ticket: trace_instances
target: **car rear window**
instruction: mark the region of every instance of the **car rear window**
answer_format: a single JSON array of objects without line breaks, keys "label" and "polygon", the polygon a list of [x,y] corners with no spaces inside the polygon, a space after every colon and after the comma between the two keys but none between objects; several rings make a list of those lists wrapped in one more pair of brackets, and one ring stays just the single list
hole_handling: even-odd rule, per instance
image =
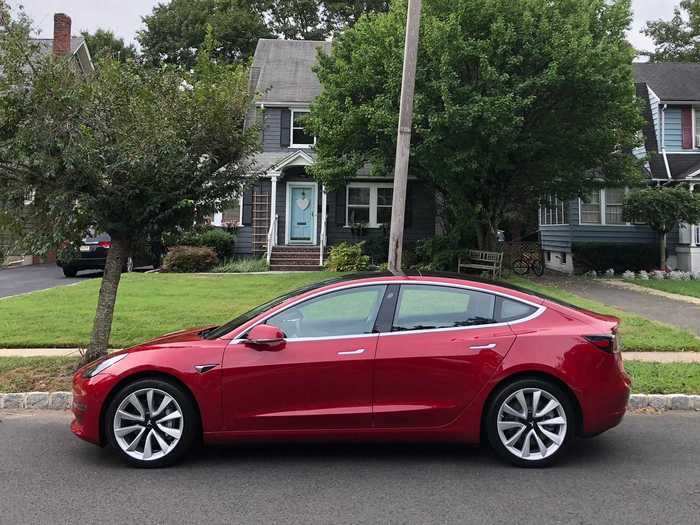
[{"label": "car rear window", "polygon": [[537,311],[537,308],[531,305],[519,301],[506,298],[500,298],[498,306],[498,311],[497,318],[499,322],[510,322],[525,318],[533,314]]}]

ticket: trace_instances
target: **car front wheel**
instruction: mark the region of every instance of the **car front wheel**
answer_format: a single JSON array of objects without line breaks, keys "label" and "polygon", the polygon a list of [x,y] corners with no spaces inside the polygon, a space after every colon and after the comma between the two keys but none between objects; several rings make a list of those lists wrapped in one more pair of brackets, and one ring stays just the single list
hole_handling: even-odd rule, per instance
[{"label": "car front wheel", "polygon": [[168,466],[178,461],[191,446],[198,431],[198,420],[193,403],[189,395],[178,386],[170,382],[157,379],[142,379],[126,385],[116,394],[109,405],[105,420],[105,432],[111,445],[127,463],[137,467],[152,468]]},{"label": "car front wheel", "polygon": [[526,467],[544,467],[555,461],[563,454],[574,434],[575,417],[571,402],[568,396],[562,389],[552,382],[536,379],[524,379],[507,385],[496,394],[490,404],[487,415],[487,432],[490,444],[499,455],[517,466]]}]

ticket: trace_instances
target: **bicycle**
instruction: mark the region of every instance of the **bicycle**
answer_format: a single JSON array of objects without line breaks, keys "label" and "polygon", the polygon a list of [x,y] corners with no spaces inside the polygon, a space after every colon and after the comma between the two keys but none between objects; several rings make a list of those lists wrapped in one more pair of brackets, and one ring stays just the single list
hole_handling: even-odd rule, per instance
[{"label": "bicycle", "polygon": [[536,276],[541,277],[544,273],[545,269],[544,264],[540,255],[531,253],[524,253],[512,262],[511,268],[514,274],[522,276],[528,274],[531,270]]}]

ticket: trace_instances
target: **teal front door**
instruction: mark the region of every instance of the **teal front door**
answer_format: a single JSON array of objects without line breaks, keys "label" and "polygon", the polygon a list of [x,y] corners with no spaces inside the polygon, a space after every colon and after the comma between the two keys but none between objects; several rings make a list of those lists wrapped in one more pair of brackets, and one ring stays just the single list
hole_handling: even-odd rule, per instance
[{"label": "teal front door", "polygon": [[315,243],[315,227],[316,193],[315,187],[311,186],[300,186],[290,185],[288,205],[290,208],[289,235],[288,239],[290,243],[311,244]]}]

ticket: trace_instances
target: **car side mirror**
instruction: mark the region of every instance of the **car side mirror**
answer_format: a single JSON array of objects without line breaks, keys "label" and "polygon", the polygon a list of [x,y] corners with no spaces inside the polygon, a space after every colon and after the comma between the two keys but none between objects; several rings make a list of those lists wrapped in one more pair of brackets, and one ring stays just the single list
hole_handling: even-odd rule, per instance
[{"label": "car side mirror", "polygon": [[274,347],[282,345],[285,340],[285,334],[278,328],[272,325],[260,324],[252,328],[248,334],[247,339],[247,343],[253,346],[266,347]]}]

